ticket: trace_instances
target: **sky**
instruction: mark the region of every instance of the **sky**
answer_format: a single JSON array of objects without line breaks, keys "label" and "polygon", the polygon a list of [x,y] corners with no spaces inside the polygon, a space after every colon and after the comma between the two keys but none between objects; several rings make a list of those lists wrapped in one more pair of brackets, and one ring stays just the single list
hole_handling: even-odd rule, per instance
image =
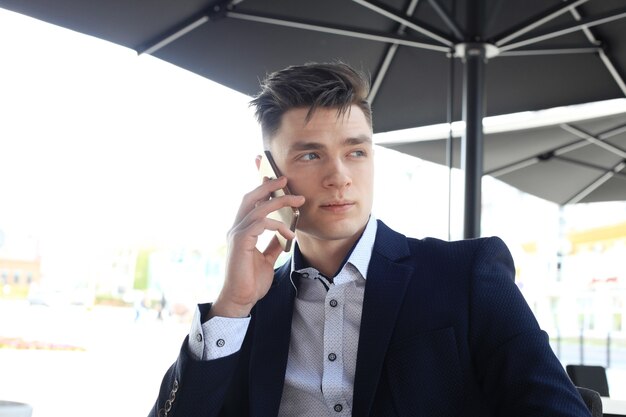
[{"label": "sky", "polygon": [[259,140],[257,126],[247,106],[248,97],[169,64],[101,40],[82,35],[2,10],[0,16],[0,54],[3,64],[0,68],[0,115],[0,182],[4,203],[0,205],[0,227],[10,227],[1,220],[11,219],[11,224],[57,239],[68,233],[73,241],[98,236],[102,244],[122,239],[189,240],[198,235],[197,230],[225,226],[223,218],[233,212],[239,202],[224,197],[255,180],[254,158]]}]

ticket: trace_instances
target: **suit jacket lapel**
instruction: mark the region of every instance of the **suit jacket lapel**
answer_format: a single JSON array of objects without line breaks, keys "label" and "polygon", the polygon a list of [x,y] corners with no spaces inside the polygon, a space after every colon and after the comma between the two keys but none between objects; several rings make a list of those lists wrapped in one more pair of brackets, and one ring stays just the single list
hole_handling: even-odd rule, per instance
[{"label": "suit jacket lapel", "polygon": [[353,416],[367,416],[372,405],[388,345],[393,331],[408,282],[413,270],[410,266],[401,264],[398,261],[411,255],[405,237],[393,231],[379,221],[377,235],[367,276],[358,347],[353,404]]},{"label": "suit jacket lapel", "polygon": [[256,316],[253,339],[253,347],[250,360],[250,416],[256,416],[277,415],[281,398],[288,356],[293,306],[295,291],[289,278],[290,270],[290,262],[288,261],[277,271],[274,285],[263,299],[258,302],[253,312]]}]

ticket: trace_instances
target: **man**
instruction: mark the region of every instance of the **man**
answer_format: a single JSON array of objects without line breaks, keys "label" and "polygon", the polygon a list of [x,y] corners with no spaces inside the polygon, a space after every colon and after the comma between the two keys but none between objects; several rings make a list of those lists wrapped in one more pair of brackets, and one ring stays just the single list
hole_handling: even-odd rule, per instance
[{"label": "man", "polygon": [[[496,238],[449,242],[432,239],[408,239],[371,216],[374,174],[371,111],[367,101],[368,81],[345,64],[310,64],[288,68],[270,75],[253,103],[262,128],[265,149],[270,150],[284,177],[264,182],[244,197],[228,237],[226,277],[220,294],[213,304],[200,305],[190,333],[182,347],[179,358],[167,372],[151,416],[462,416],[586,416],[590,415],[551,349],[547,339],[514,283],[514,264],[504,243]],[[276,231],[287,239],[297,237],[292,259],[274,271],[281,248],[275,237],[264,251],[256,249],[257,239],[265,230]],[[268,214],[284,206],[299,207],[300,217],[295,235],[283,223],[267,218]],[[270,199],[271,193],[288,185],[293,194]]]}]

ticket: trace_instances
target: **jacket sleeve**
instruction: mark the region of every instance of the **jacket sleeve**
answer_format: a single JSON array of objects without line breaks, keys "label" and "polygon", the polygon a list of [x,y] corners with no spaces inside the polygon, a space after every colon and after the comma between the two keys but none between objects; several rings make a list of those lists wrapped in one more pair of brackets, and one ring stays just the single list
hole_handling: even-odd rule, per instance
[{"label": "jacket sleeve", "polygon": [[[241,351],[218,359],[208,360],[197,360],[191,355],[188,345],[189,335],[184,341],[177,359],[166,373],[162,381],[157,400],[149,413],[149,417],[169,417],[220,416],[231,387],[231,383],[241,356]],[[208,311],[209,305],[204,307]]]},{"label": "jacket sleeve", "polygon": [[536,416],[568,417],[579,416],[589,417],[590,413],[552,350],[547,333],[541,330],[537,321],[514,281],[515,273],[512,257],[505,244],[498,237],[481,240],[476,252],[472,269],[470,304],[470,345],[476,369],[485,397],[489,399],[493,415],[510,417],[519,416],[529,417]]}]

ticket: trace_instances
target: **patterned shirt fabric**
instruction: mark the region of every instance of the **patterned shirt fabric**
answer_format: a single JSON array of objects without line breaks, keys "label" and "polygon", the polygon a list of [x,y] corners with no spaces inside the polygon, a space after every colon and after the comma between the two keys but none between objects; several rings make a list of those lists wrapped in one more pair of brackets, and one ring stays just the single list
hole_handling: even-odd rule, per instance
[{"label": "patterned shirt fabric", "polygon": [[236,318],[214,317],[205,323],[201,323],[200,311],[197,306],[193,319],[189,337],[188,348],[193,358],[197,360],[206,360],[215,359],[227,356],[240,350],[242,344],[250,321],[250,317],[242,318]]},{"label": "patterned shirt fabric", "polygon": [[[280,407],[279,416],[325,416],[342,417],[351,415],[354,381],[361,316],[366,277],[377,230],[376,220],[371,216],[361,237],[334,278],[328,279],[314,268],[305,266],[297,249],[292,261],[291,281],[296,289],[288,361]],[[194,318],[189,338],[189,349],[194,358],[206,360],[216,359],[233,353],[240,349],[250,318],[234,319],[215,317],[202,324],[198,309]]]}]

